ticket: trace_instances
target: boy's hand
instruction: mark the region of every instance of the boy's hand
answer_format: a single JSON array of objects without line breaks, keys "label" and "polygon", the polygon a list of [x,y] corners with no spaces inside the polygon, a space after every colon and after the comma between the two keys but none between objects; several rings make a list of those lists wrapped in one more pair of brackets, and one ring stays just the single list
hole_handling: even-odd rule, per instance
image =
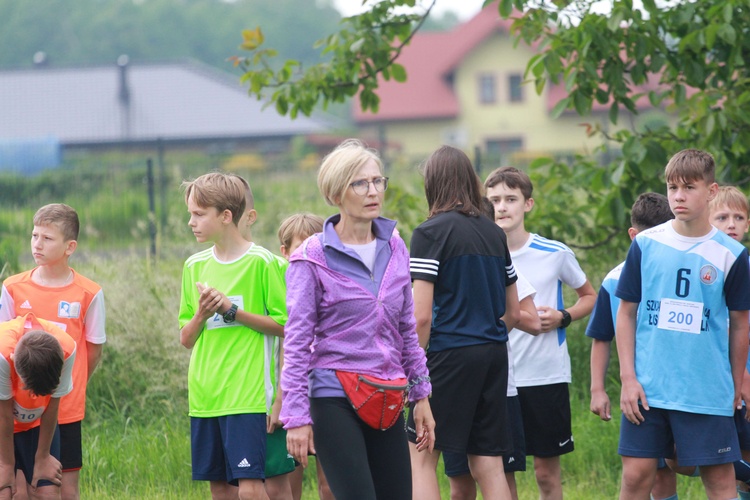
[{"label": "boy's hand", "polygon": [[537,310],[541,323],[541,332],[544,333],[557,329],[562,323],[563,316],[561,312],[548,306],[538,306]]},{"label": "boy's hand", "polygon": [[62,474],[62,469],[61,464],[53,455],[46,455],[41,458],[38,454],[35,458],[35,462],[31,484],[34,491],[36,490],[39,480],[46,480],[51,482],[57,486],[61,486]]},{"label": "boy's hand", "polygon": [[607,421],[611,420],[611,403],[606,391],[600,390],[602,391],[593,391],[591,394],[590,411],[599,416],[603,421]]},{"label": "boy's hand", "polygon": [[197,315],[205,321],[219,311],[223,301],[226,297],[216,289],[203,284],[197,281],[196,286],[200,294],[199,298]]},{"label": "boy's hand", "polygon": [[4,464],[0,464],[0,499],[5,500],[10,500],[16,494],[15,477],[15,469],[13,465]]},{"label": "boy's hand", "polygon": [[649,410],[644,390],[635,377],[622,380],[621,398],[620,402],[621,410],[628,421],[638,426],[645,419],[640,410],[639,404],[639,400],[644,410]]},{"label": "boy's hand", "polygon": [[[743,397],[740,391],[735,391],[734,405],[734,409],[737,411],[741,411],[743,406]],[[746,414],[745,418],[747,421],[747,411]]]},{"label": "boy's hand", "polygon": [[277,396],[271,408],[271,414],[267,416],[267,433],[271,434],[277,429],[282,427],[282,423],[279,419],[281,408],[282,399],[278,393]]},{"label": "boy's hand", "polygon": [[[741,397],[747,406],[750,401],[750,374],[746,368],[743,374],[743,379],[741,389]],[[750,411],[746,411],[745,418],[746,420],[750,421]],[[735,406],[736,408],[741,409],[741,401],[739,407]]]}]

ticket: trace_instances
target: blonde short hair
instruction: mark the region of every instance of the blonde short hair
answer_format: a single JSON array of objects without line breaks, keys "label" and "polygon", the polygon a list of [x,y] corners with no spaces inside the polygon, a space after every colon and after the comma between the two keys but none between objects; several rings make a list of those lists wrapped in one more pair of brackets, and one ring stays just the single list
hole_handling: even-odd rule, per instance
[{"label": "blonde short hair", "polygon": [[233,173],[226,174],[238,182],[244,187],[246,200],[246,204],[245,211],[250,210],[254,208],[254,197],[250,186],[248,182],[242,177],[238,175]]},{"label": "blonde short hair", "polygon": [[746,216],[750,213],[750,205],[746,196],[737,188],[733,186],[721,186],[715,198],[709,202],[709,211],[714,212],[720,207],[725,205],[732,209],[744,212]]},{"label": "blonde short hair", "polygon": [[203,208],[216,208],[220,213],[228,209],[232,214],[233,223],[237,225],[244,214],[246,203],[246,187],[247,183],[243,184],[238,176],[217,172],[212,172],[203,175],[192,181],[183,181],[182,186],[185,190],[185,202],[187,203],[191,195],[197,205]]},{"label": "blonde short hair", "polygon": [[343,142],[324,158],[320,167],[317,180],[319,189],[328,205],[337,206],[340,202],[346,190],[361,167],[370,160],[375,161],[382,175],[383,167],[382,162],[375,150],[368,148],[360,141],[356,139],[349,139]]},{"label": "blonde short hair", "polygon": [[33,224],[36,226],[42,226],[53,225],[58,228],[61,232],[65,241],[77,240],[79,235],[80,225],[78,215],[75,209],[67,205],[60,203],[55,203],[46,205],[38,209],[33,218]]},{"label": "blonde short hair", "polygon": [[281,223],[278,233],[278,237],[281,245],[289,249],[294,239],[297,238],[304,240],[308,237],[316,233],[322,232],[324,221],[322,217],[309,213],[298,213],[288,217]]}]

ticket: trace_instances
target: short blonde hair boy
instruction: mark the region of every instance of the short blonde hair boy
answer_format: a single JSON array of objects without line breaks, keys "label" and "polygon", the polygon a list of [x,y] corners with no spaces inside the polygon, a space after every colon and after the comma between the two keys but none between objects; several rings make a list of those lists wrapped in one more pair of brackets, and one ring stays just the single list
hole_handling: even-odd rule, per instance
[{"label": "short blonde hair boy", "polygon": [[185,181],[181,184],[185,190],[185,202],[187,203],[191,195],[197,205],[203,208],[215,207],[220,213],[228,209],[232,214],[233,223],[237,225],[244,214],[246,205],[246,186],[249,190],[249,185],[238,176],[219,172],[213,172],[202,175],[193,181]]},{"label": "short blonde hair boy", "polygon": [[299,213],[287,217],[281,224],[278,231],[278,237],[281,245],[287,249],[289,249],[295,237],[303,240],[316,233],[322,232],[324,221],[321,217],[310,213]]},{"label": "short blonde hair boy", "polygon": [[38,209],[33,218],[33,224],[36,226],[44,226],[53,225],[58,228],[61,232],[65,241],[77,240],[79,235],[80,224],[77,212],[70,206],[60,203],[46,205]]},{"label": "short blonde hair boy", "polygon": [[337,206],[341,201],[346,190],[361,167],[367,162],[371,160],[377,164],[382,176],[383,167],[382,162],[375,150],[368,148],[360,141],[356,139],[349,139],[343,142],[324,158],[318,173],[318,187],[328,205]]},{"label": "short blonde hair boy", "polygon": [[742,211],[747,217],[750,212],[750,204],[744,193],[734,186],[721,186],[716,196],[709,204],[709,208],[712,213],[716,211],[719,207],[726,206],[733,210]]}]

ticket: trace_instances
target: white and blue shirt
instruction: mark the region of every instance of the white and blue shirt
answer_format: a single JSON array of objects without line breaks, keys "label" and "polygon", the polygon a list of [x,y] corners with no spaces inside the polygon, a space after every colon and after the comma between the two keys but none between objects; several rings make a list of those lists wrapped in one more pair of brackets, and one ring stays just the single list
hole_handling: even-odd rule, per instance
[{"label": "white and blue shirt", "polygon": [[639,304],[635,340],[635,367],[637,379],[643,387],[649,406],[701,414],[733,416],[734,387],[731,370],[727,324],[730,310],[750,310],[750,273],[747,250],[739,243],[715,228],[703,237],[688,237],[677,234],[670,221],[638,234],[631,245],[615,294],[623,300]]},{"label": "white and blue shirt", "polygon": [[[561,242],[548,239],[532,233],[524,245],[519,249],[510,253],[515,266],[528,280],[536,291],[534,301],[536,306],[548,306],[554,309],[561,309],[565,307],[563,301],[563,284],[577,289],[584,285],[587,279],[572,250]],[[508,334],[513,353],[516,385],[520,387],[537,386],[571,382],[570,358],[568,353],[565,328],[559,328],[554,331],[534,336],[515,328]]]}]

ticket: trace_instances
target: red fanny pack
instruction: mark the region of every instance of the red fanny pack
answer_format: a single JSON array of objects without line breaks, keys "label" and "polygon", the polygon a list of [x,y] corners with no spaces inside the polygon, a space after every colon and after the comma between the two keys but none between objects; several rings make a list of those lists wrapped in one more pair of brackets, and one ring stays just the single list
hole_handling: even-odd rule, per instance
[{"label": "red fanny pack", "polygon": [[401,378],[393,380],[384,380],[367,375],[336,370],[336,374],[350,403],[360,418],[371,427],[377,430],[386,430],[394,425],[403,409],[405,402],[405,392],[408,386],[407,378]]}]

